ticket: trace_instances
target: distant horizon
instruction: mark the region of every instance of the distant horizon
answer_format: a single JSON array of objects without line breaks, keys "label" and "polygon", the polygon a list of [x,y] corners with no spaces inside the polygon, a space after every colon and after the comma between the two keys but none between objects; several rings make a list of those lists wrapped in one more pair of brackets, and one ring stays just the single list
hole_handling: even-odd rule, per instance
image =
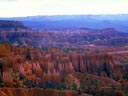
[{"label": "distant horizon", "polygon": [[66,14],[52,15],[35,15],[21,16],[15,16],[5,17],[1,17],[0,15],[0,18],[21,18],[30,17],[43,16],[85,16],[90,15],[94,16],[103,15],[128,15],[128,13],[124,14],[120,14],[122,13],[118,14]]},{"label": "distant horizon", "polygon": [[103,14],[128,14],[128,1],[126,0],[0,0],[0,17],[21,17],[34,16],[45,15],[49,16],[56,15],[86,15],[90,14],[94,15]]}]

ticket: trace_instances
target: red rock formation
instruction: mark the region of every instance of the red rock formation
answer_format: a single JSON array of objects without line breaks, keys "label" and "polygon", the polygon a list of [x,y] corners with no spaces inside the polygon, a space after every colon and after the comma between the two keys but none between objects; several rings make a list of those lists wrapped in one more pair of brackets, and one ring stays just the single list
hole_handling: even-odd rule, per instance
[{"label": "red rock formation", "polygon": [[86,72],[87,70],[85,65],[83,64],[85,64],[84,59],[84,54],[83,54],[79,55],[79,57],[80,69],[81,72]]},{"label": "red rock formation", "polygon": [[80,68],[78,67],[80,67],[78,63],[78,54],[72,54],[71,56],[71,60],[74,68],[76,72],[77,71],[80,71]]},{"label": "red rock formation", "polygon": [[[66,89],[65,83],[69,86],[73,80],[80,88],[82,82],[84,81],[81,80],[85,78],[85,76],[80,77],[78,81],[78,77],[74,76],[78,73],[80,74],[84,74],[88,73],[92,75],[92,76],[96,76],[96,75],[107,78],[113,78],[114,80],[123,79],[123,75],[126,71],[128,67],[122,67],[118,64],[118,60],[115,64],[116,59],[113,54],[101,53],[91,53],[93,52],[88,53],[82,52],[84,53],[67,52],[67,53],[62,51],[50,49],[47,53],[47,51],[44,52],[37,49],[28,47],[24,48],[17,47],[13,47],[9,46],[12,47],[8,49],[10,49],[9,57],[7,56],[1,55],[0,60],[0,68],[2,76],[2,81],[5,85],[3,86],[18,87],[26,87],[24,86],[33,87],[31,86],[37,87],[41,87],[39,86],[46,88],[52,86],[52,88],[57,88],[61,89],[64,88]],[[96,83],[96,81],[92,79],[92,83]],[[70,74],[75,74],[71,77]],[[66,81],[66,76],[68,79],[68,81]],[[8,78],[10,79],[5,79]]]},{"label": "red rock formation", "polygon": [[39,76],[40,76],[44,73],[43,72],[41,68],[39,63],[37,62],[38,63],[33,63],[32,67],[34,68],[32,69],[34,73],[38,75]]},{"label": "red rock formation", "polygon": [[24,74],[25,70],[24,72],[24,67],[21,65],[19,65],[18,71],[22,74]]},{"label": "red rock formation", "polygon": [[11,73],[7,71],[8,72],[3,72],[2,76],[2,80],[4,84],[4,86],[9,87],[13,87],[14,81],[13,83],[13,78]]}]

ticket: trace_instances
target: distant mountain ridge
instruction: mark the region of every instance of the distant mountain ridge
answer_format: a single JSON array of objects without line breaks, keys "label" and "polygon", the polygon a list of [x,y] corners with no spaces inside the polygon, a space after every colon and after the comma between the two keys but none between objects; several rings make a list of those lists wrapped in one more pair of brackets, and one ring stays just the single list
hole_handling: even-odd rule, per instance
[{"label": "distant mountain ridge", "polygon": [[0,20],[0,31],[16,31],[21,30],[19,31],[24,30],[29,30],[31,29],[27,27],[25,26],[24,26],[22,22],[17,21],[5,20],[7,21],[4,20]]},{"label": "distant mountain ridge", "polygon": [[115,28],[121,32],[126,32],[127,34],[128,26],[128,14],[115,14],[111,15],[106,14],[102,15],[61,15],[45,16],[34,16],[22,17],[6,18],[0,18],[2,20],[9,20],[22,21],[26,26],[31,28],[34,29],[39,30],[60,29],[76,29],[83,28],[98,29],[111,28],[111,27]]},{"label": "distant mountain ridge", "polygon": [[122,33],[114,28],[99,29],[95,29],[83,28],[77,28],[71,29],[71,28],[56,30],[44,30],[40,31],[34,30],[30,28],[23,26],[25,25],[21,23],[23,22],[17,21],[1,21],[0,24],[1,28],[0,29],[0,42],[7,42],[11,44],[23,46],[34,46],[43,47],[41,46],[50,47],[67,47],[71,46],[73,47],[78,46],[78,47],[86,45],[107,46],[127,46],[128,44],[128,33]]}]

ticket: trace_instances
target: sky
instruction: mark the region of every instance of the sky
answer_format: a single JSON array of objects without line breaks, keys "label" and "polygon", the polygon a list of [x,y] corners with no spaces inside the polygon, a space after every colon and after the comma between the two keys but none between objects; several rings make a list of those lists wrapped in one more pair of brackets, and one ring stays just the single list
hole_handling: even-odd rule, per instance
[{"label": "sky", "polygon": [[0,0],[0,17],[22,17],[27,16],[44,15],[62,15],[83,14],[128,14],[128,0]]}]

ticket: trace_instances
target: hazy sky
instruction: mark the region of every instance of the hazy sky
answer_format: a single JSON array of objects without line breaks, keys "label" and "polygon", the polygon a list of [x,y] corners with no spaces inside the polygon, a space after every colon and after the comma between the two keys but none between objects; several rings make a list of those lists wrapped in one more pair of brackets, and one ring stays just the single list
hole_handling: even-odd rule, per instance
[{"label": "hazy sky", "polygon": [[128,12],[128,0],[0,0],[0,17],[13,17],[24,16],[41,15],[57,15],[74,14],[127,14]]}]

